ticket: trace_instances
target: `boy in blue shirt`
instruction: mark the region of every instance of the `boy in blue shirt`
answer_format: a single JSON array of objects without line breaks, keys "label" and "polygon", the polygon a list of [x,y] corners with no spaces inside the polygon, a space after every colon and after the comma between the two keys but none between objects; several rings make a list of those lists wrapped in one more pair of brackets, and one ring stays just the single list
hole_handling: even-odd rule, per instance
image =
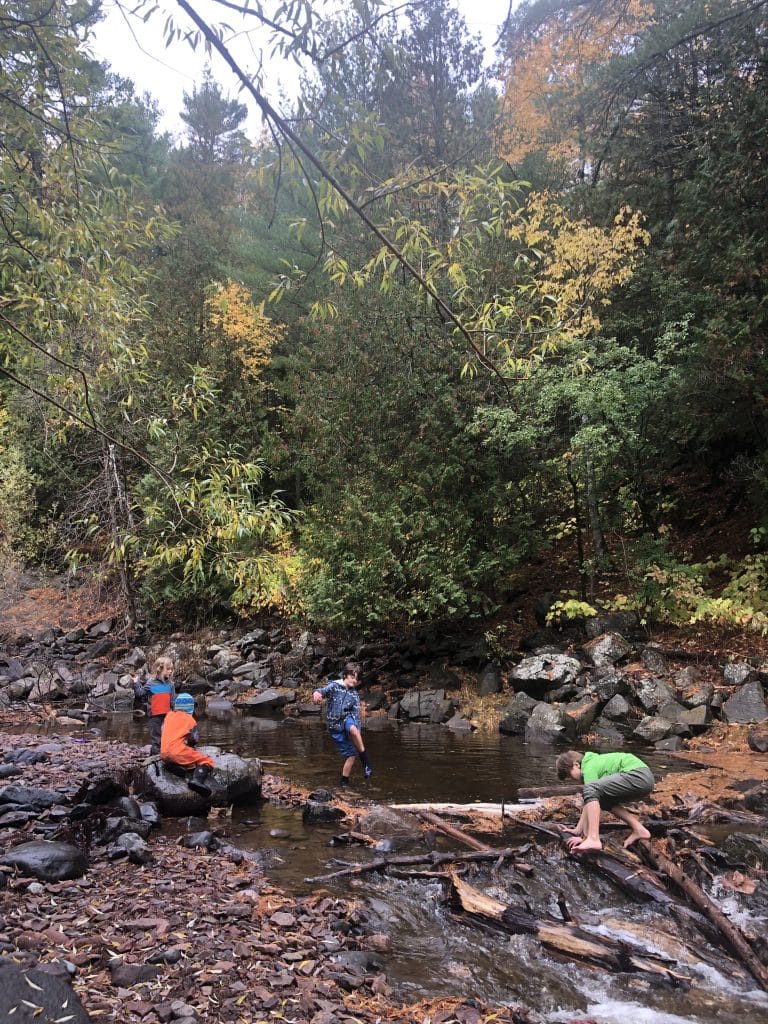
[{"label": "boy in blue shirt", "polygon": [[340,679],[331,680],[327,685],[314,691],[313,702],[320,703],[327,698],[327,723],[331,738],[345,759],[343,764],[340,782],[342,786],[349,786],[351,773],[357,755],[362,762],[365,778],[369,778],[373,771],[367,756],[361,733],[361,711],[360,698],[355,689],[360,680],[361,670],[358,664],[351,662],[345,665]]}]

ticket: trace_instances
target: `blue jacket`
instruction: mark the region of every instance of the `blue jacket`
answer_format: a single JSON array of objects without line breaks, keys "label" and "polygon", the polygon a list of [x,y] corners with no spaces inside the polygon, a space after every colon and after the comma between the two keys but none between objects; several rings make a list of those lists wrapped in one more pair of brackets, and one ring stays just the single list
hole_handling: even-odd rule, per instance
[{"label": "blue jacket", "polygon": [[165,681],[155,678],[148,678],[145,683],[134,682],[133,686],[135,697],[146,699],[147,711],[148,716],[166,715],[171,709],[175,692],[174,684],[170,681]]},{"label": "blue jacket", "polygon": [[327,699],[327,720],[328,728],[333,731],[343,729],[346,719],[351,716],[359,730],[362,726],[360,698],[355,689],[344,686],[341,679],[332,680],[319,691],[323,697]]}]

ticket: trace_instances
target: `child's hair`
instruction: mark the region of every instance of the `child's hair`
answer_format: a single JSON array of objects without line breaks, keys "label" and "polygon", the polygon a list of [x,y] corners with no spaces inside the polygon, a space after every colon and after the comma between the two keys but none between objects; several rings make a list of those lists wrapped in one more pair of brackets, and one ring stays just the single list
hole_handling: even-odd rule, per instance
[{"label": "child's hair", "polygon": [[359,680],[361,675],[361,666],[356,662],[347,662],[344,666],[341,677],[354,676],[356,680]]},{"label": "child's hair", "polygon": [[558,755],[555,762],[555,767],[559,780],[567,779],[570,775],[572,767],[581,763],[583,757],[583,753],[573,750],[569,750]]},{"label": "child's hair", "polygon": [[169,656],[161,656],[156,659],[153,665],[153,672],[157,675],[165,669],[169,667],[172,671],[174,667],[174,661]]}]

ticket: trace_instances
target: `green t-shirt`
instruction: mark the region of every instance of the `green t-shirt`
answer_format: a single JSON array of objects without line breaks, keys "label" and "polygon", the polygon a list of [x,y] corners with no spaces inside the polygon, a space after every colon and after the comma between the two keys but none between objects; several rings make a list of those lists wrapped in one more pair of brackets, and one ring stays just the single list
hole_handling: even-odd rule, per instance
[{"label": "green t-shirt", "polygon": [[585,784],[593,782],[606,776],[620,772],[625,772],[648,767],[642,760],[633,754],[625,752],[620,752],[601,754],[587,751],[582,758],[581,765],[582,777]]}]

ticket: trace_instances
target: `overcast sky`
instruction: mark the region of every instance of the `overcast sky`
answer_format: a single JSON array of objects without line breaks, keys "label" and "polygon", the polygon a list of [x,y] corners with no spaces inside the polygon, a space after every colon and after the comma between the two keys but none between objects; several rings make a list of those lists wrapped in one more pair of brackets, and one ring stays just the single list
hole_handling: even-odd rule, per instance
[{"label": "overcast sky", "polygon": [[[156,99],[164,113],[160,128],[178,135],[183,127],[178,117],[185,91],[191,93],[195,84],[201,81],[206,58],[202,50],[195,53],[187,43],[178,40],[167,50],[162,36],[167,13],[171,13],[179,26],[187,26],[186,15],[172,0],[162,3],[146,23],[137,17],[122,13],[113,0],[104,0],[105,19],[98,28],[91,49],[97,59],[107,61],[115,72],[134,81],[140,94],[148,92]],[[470,32],[480,34],[486,46],[490,60],[495,39],[507,13],[509,0],[457,0]],[[267,97],[278,107],[281,88],[290,95],[295,92],[298,73],[297,65],[275,59],[275,71],[268,75]],[[193,5],[200,15],[215,23],[227,22],[236,31],[243,21],[239,15],[207,0],[197,0]],[[246,95],[237,95],[237,84],[228,68],[213,53],[210,63],[213,75],[220,82],[225,93],[242,101],[252,110],[254,105]],[[243,34],[231,49],[245,71],[254,71],[257,65],[256,46]],[[254,135],[260,131],[260,121],[254,113],[246,126],[249,134]],[[124,0],[123,10],[128,11],[133,5],[130,0]]]}]

